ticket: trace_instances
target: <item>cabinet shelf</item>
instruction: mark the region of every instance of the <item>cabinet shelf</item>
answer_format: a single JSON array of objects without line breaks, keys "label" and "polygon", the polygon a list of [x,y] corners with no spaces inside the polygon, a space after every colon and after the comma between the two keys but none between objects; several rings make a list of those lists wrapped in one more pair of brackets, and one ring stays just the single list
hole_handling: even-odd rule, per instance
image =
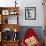
[{"label": "cabinet shelf", "polygon": [[[1,19],[0,20],[1,20],[1,24],[6,24],[7,23],[8,24],[8,21],[9,19],[8,18],[10,15],[11,17],[13,16],[13,17],[16,17],[15,21],[14,21],[15,23],[12,24],[18,24],[18,16],[19,16],[19,7],[0,7],[0,17]],[[13,20],[11,21],[11,18],[9,22],[11,21],[11,25]],[[17,17],[16,16],[17,16]]]},{"label": "cabinet shelf", "polygon": [[0,14],[5,15],[18,15],[19,7],[0,7]]},{"label": "cabinet shelf", "polygon": [[1,30],[0,28],[1,31],[6,28],[12,29],[14,32],[14,29],[16,29],[18,33],[19,29],[19,24],[0,24]]},{"label": "cabinet shelf", "polygon": [[9,40],[11,41],[2,41],[6,43],[10,43],[15,42],[13,43],[18,42],[20,41],[18,40],[14,40],[16,41]]}]

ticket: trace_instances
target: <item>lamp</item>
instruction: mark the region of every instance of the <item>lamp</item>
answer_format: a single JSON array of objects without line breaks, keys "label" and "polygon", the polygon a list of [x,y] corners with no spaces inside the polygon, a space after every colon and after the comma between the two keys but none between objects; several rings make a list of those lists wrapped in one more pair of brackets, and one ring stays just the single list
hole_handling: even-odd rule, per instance
[{"label": "lamp", "polygon": [[17,3],[16,1],[18,0],[15,0],[15,8]]}]

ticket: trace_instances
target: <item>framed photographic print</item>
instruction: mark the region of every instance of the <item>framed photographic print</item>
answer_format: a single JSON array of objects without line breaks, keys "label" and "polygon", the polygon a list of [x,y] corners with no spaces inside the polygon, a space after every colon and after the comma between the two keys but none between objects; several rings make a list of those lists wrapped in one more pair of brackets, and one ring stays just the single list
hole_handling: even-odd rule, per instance
[{"label": "framed photographic print", "polygon": [[2,10],[2,15],[9,15],[9,10]]},{"label": "framed photographic print", "polygon": [[36,20],[36,7],[25,7],[25,19],[28,20]]}]

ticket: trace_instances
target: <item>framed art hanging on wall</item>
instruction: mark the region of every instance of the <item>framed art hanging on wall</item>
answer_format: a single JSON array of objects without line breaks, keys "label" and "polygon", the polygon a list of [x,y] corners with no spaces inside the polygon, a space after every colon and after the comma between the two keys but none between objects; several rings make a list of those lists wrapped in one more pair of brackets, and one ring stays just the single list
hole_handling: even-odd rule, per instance
[{"label": "framed art hanging on wall", "polygon": [[25,19],[28,20],[36,20],[36,7],[25,7]]}]

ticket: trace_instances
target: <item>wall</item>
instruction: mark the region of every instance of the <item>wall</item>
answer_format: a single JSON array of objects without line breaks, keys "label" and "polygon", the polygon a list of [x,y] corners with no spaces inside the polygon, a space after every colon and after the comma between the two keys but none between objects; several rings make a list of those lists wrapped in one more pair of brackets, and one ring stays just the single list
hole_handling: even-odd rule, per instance
[{"label": "wall", "polygon": [[[17,0],[18,4],[17,7],[18,5],[20,9],[19,10],[19,16],[20,14],[19,18],[19,22],[20,26],[43,26],[43,11],[42,0],[20,0],[22,1],[18,0]],[[25,7],[36,7],[36,20],[25,20]],[[11,6],[15,6],[15,5],[14,1],[16,0],[8,0],[10,1],[6,0],[0,0],[0,6],[4,7],[5,5],[5,7],[9,6],[7,7]],[[9,20],[10,20],[10,19],[9,18]]]},{"label": "wall", "polygon": [[[42,0],[34,0],[36,1],[32,0],[26,0],[28,1],[24,0],[26,1],[22,0],[18,2],[20,2],[20,4],[19,4],[21,8],[20,9],[20,16],[19,21],[20,20],[20,24],[23,26],[42,26],[43,24],[43,12],[42,8],[43,8],[42,4]],[[36,20],[25,20],[25,16],[24,18],[25,14],[25,7],[36,7]],[[20,19],[20,18],[21,18],[21,21]],[[22,23],[23,23],[23,24],[22,25]]]}]

